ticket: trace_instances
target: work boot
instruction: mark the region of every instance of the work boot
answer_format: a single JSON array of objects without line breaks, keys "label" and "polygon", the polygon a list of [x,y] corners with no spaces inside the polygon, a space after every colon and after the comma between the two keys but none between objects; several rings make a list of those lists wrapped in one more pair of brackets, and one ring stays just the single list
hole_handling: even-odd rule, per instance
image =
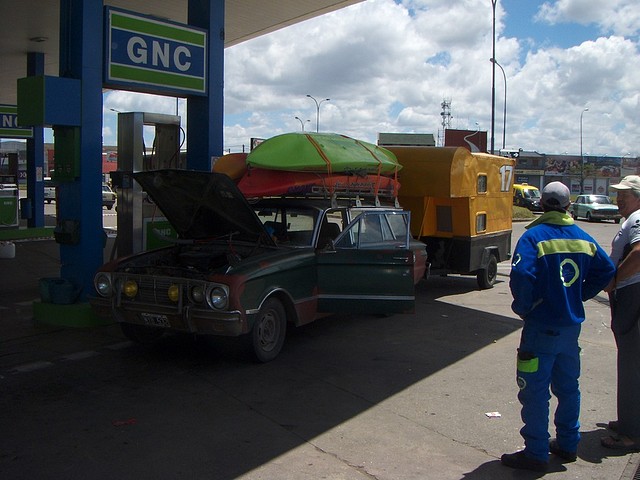
[{"label": "work boot", "polygon": [[577,452],[570,452],[566,450],[561,449],[558,444],[557,439],[551,439],[549,442],[549,451],[553,454],[568,462],[572,462],[576,461],[577,457]]},{"label": "work boot", "polygon": [[522,469],[540,472],[546,472],[548,468],[548,463],[543,461],[537,460],[526,456],[523,450],[510,454],[503,454],[501,458],[501,463],[506,466],[516,469]]}]

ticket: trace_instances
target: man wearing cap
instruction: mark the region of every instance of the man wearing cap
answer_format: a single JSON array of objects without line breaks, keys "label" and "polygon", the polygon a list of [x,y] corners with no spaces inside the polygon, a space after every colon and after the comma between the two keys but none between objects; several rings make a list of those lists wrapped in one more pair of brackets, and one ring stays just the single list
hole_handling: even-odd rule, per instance
[{"label": "man wearing cap", "polygon": [[618,350],[617,361],[618,380],[617,385],[617,420],[611,421],[607,426],[617,434],[601,438],[601,444],[606,447],[628,452],[640,452],[640,260],[640,176],[632,175],[623,178],[621,182],[609,187],[617,192],[617,202],[620,213],[625,219],[612,242],[611,260],[617,267],[617,274],[605,291],[609,292],[612,319],[611,326]]},{"label": "man wearing cap", "polygon": [[[501,462],[506,466],[537,471],[547,471],[550,452],[567,461],[575,461],[578,443],[580,438],[579,427],[580,394],[579,387],[580,364],[578,339],[585,316],[583,302],[593,297],[609,283],[616,270],[609,257],[593,238],[576,225],[566,210],[570,203],[570,190],[560,182],[552,182],[543,188],[541,200],[544,213],[529,225],[517,244],[514,252],[509,285],[513,296],[512,310],[524,320],[517,358],[517,382],[519,389],[518,398],[522,406],[521,415],[524,425],[520,431],[525,443],[524,450],[501,456]],[[550,388],[558,401],[554,417],[556,436],[552,441],[548,432]]]}]

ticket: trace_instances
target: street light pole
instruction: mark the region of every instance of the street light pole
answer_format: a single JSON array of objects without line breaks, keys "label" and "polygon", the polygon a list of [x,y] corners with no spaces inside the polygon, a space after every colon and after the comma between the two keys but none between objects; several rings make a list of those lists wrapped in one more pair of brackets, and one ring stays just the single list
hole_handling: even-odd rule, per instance
[{"label": "street light pole", "polygon": [[506,129],[507,107],[507,84],[506,75],[503,67],[499,64],[495,58],[491,58],[490,61],[499,67],[502,72],[504,81],[504,99],[503,122],[503,127],[502,146],[502,150],[506,149],[505,148]]},{"label": "street light pole", "polygon": [[319,102],[312,96],[308,94],[306,96],[310,98],[315,102],[316,106],[316,131],[318,134],[319,130],[319,116],[320,106],[323,102],[330,101],[330,99],[328,98],[324,99]]},{"label": "street light pole", "polygon": [[[297,116],[293,117],[298,120],[300,123],[301,125],[301,129],[303,133],[305,130],[304,123],[302,119]],[[307,118],[306,122],[310,122],[309,118],[308,120]]]},{"label": "street light pole", "polygon": [[[491,144],[490,146],[491,154],[494,154],[495,136],[494,134],[495,130],[495,66],[495,62],[492,62],[492,78],[491,113]],[[496,17],[495,13],[497,0],[491,0],[492,4],[493,11],[492,22],[492,58],[495,59],[495,29]]]},{"label": "street light pole", "polygon": [[584,108],[580,115],[580,157],[581,161],[580,168],[580,194],[584,194],[584,168],[583,145],[583,114],[589,110],[589,108]]}]

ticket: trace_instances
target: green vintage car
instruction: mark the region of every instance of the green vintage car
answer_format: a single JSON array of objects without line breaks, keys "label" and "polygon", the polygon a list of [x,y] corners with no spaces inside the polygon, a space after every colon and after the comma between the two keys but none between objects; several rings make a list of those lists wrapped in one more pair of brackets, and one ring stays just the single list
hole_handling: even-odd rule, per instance
[{"label": "green vintage car", "polygon": [[618,206],[612,202],[610,198],[606,195],[584,194],[577,197],[575,202],[570,205],[568,211],[574,219],[585,218],[590,222],[604,220],[612,220],[616,223],[620,223],[621,215],[618,210]]},{"label": "green vintage car", "polygon": [[239,336],[246,341],[256,359],[263,362],[273,360],[281,350],[288,325],[299,326],[336,312],[391,314],[414,311],[414,285],[427,271],[425,245],[412,239],[409,233],[409,213],[394,206],[369,205],[360,198],[269,198],[249,203],[230,178],[222,174],[177,170],[159,170],[136,173],[134,177],[179,233],[172,246],[115,260],[102,266],[95,276],[96,295],[89,300],[95,310],[120,322],[124,334],[136,342],[152,342],[168,331],[205,335]]}]

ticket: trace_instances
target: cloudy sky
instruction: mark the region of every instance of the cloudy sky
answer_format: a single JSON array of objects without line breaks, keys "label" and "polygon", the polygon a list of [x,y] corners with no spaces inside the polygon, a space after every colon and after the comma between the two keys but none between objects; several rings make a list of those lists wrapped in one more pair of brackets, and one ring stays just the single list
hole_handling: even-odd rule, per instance
[{"label": "cloudy sky", "polygon": [[[442,131],[441,103],[446,99],[451,104],[451,128],[487,131],[491,136],[492,34],[492,0],[368,0],[352,6],[226,49],[224,149],[239,152],[254,137],[266,138],[285,132],[301,130],[301,118],[306,130],[316,130],[316,104],[306,95],[329,100],[320,105],[319,131],[337,132],[375,143],[379,132],[433,133],[437,137]],[[549,153],[580,154],[580,118],[582,114],[584,154],[609,156],[640,155],[640,11],[635,0],[498,0],[496,10],[496,60],[504,68],[507,86],[506,147]],[[105,93],[104,144],[116,144],[116,114],[111,110],[175,113],[175,98],[160,98],[123,92]],[[505,83],[500,68],[496,67],[495,94],[495,149],[502,148]],[[185,101],[179,101],[179,113],[184,117]]]}]

